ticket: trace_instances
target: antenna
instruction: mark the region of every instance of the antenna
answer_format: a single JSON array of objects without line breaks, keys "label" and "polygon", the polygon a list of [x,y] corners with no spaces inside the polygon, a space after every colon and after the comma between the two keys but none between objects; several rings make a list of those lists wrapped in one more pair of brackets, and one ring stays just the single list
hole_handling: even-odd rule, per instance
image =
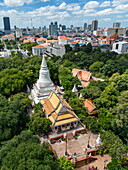
[{"label": "antenna", "polygon": [[33,29],[32,17],[31,19],[31,26]]}]

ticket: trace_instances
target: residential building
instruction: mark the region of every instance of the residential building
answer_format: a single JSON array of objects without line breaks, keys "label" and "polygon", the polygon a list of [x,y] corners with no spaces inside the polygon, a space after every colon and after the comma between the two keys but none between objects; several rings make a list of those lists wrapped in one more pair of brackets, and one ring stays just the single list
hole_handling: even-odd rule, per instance
[{"label": "residential building", "polygon": [[1,40],[3,41],[8,40],[8,41],[13,40],[15,40],[15,36],[12,34],[8,34],[10,35],[4,35]]},{"label": "residential building", "polygon": [[115,22],[117,23],[113,23],[113,28],[120,28],[121,23],[119,22]]},{"label": "residential building", "polygon": [[[41,45],[37,45],[37,46],[32,47],[32,54],[34,55],[38,55],[39,56],[43,54],[47,49],[46,46]],[[28,40],[27,39],[27,41],[28,41]]]},{"label": "residential building", "polygon": [[39,44],[41,44],[47,41],[47,39],[45,38],[39,38],[35,41]]},{"label": "residential building", "polygon": [[65,37],[66,36],[58,36],[59,44],[60,45],[65,45],[71,43],[69,42],[74,42],[74,39]]},{"label": "residential building", "polygon": [[9,17],[3,17],[4,27],[4,31],[6,35],[11,33],[10,22],[10,21]]},{"label": "residential building", "polygon": [[117,36],[125,36],[126,34],[126,28],[108,28],[108,36],[113,36],[115,33],[119,35]]},{"label": "residential building", "polygon": [[128,53],[128,42],[124,41],[121,42],[113,43],[112,47],[112,51],[114,51],[119,54],[124,53]]},{"label": "residential building", "polygon": [[98,29],[98,20],[94,20],[92,21],[91,30],[93,31]]},{"label": "residential building", "polygon": [[48,45],[47,47],[47,51],[51,54],[53,55],[62,57],[66,52],[65,47],[60,45]]},{"label": "residential building", "polygon": [[19,38],[23,36],[23,32],[22,29],[16,29],[16,38]]},{"label": "residential building", "polygon": [[30,99],[32,99],[35,104],[36,102],[36,104],[40,102],[41,99],[48,98],[49,95],[51,91],[55,91],[55,88],[53,82],[52,82],[49,74],[49,70],[47,66],[47,65],[44,55],[43,56],[43,57],[40,70],[39,73],[39,78],[35,84],[33,85],[33,89],[31,90]]}]

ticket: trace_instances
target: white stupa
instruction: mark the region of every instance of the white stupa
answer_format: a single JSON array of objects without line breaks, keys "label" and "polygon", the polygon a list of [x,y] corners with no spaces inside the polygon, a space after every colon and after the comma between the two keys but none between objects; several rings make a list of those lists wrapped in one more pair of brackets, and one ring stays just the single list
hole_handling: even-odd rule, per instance
[{"label": "white stupa", "polygon": [[100,134],[99,134],[96,140],[96,144],[99,145],[102,143],[100,136]]},{"label": "white stupa", "polygon": [[76,84],[74,84],[74,88],[73,86],[72,92],[77,93],[78,91],[76,87]]},{"label": "white stupa", "polygon": [[55,88],[53,83],[50,78],[49,72],[46,61],[44,55],[42,60],[41,67],[41,68],[39,72],[39,78],[35,84],[33,85],[33,89],[31,91],[31,96],[30,94],[32,101],[33,99],[34,103],[37,103],[35,104],[39,103],[40,100],[48,97],[51,91],[55,91]]}]

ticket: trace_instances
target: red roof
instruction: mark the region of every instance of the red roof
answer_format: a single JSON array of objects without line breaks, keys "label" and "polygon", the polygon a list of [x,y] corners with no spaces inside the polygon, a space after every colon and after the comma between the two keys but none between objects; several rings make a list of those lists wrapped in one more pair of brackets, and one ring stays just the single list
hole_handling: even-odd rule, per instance
[{"label": "red roof", "polygon": [[38,46],[39,45],[32,47],[34,48],[46,48],[42,45]]}]

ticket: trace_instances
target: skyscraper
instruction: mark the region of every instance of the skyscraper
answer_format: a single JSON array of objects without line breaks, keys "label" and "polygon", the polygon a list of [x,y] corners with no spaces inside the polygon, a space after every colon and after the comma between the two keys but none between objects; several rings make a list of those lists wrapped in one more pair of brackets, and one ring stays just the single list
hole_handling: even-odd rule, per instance
[{"label": "skyscraper", "polygon": [[51,24],[49,26],[49,33],[52,37],[53,36],[57,35],[58,26],[56,21],[53,25],[53,22],[51,22]]},{"label": "skyscraper", "polygon": [[98,20],[93,20],[92,23],[91,30],[93,31],[98,29]]},{"label": "skyscraper", "polygon": [[87,27],[87,23],[84,23],[84,33],[86,31]]},{"label": "skyscraper", "polygon": [[11,33],[10,22],[9,17],[3,17],[4,26],[4,30],[5,34],[10,34]]}]

